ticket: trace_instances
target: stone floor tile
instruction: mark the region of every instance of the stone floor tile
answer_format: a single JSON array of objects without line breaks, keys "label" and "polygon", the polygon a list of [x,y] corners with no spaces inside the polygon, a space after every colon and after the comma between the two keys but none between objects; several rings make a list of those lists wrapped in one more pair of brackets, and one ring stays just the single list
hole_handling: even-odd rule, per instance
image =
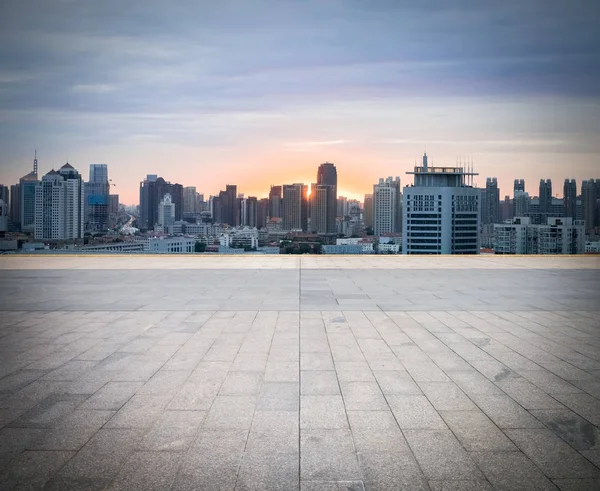
[{"label": "stone floor tile", "polygon": [[203,411],[165,411],[137,446],[137,450],[142,451],[158,451],[183,452],[187,450],[195,437],[199,427],[203,420],[206,413]]},{"label": "stone floor tile", "polygon": [[369,452],[365,453],[359,452],[358,454],[359,464],[364,476],[365,489],[375,489],[383,491],[429,491],[429,487],[426,479],[411,453],[404,453],[400,454],[392,453],[373,453]]},{"label": "stone floor tile", "polygon": [[420,388],[436,410],[440,411],[444,410],[453,411],[468,411],[476,408],[475,404],[452,382],[417,382]]},{"label": "stone floor tile", "polygon": [[441,411],[440,413],[445,422],[449,427],[467,451],[517,451],[516,447],[497,426],[492,423],[483,412],[476,410],[474,411]]},{"label": "stone floor tile", "polygon": [[415,429],[445,429],[447,428],[442,419],[434,408],[424,396],[402,396],[395,395],[391,396],[387,396],[387,400],[401,430]]},{"label": "stone floor tile", "polygon": [[301,481],[319,480],[324,481],[343,481],[362,480],[362,473],[358,464],[350,430],[346,429],[327,430],[317,429],[301,429]]},{"label": "stone floor tile", "polygon": [[564,478],[589,478],[600,477],[600,470],[591,464],[575,450],[548,429],[514,429],[506,431],[507,436],[543,471],[546,476],[557,479]]},{"label": "stone floor tile", "polygon": [[391,395],[422,395],[422,391],[413,380],[409,377],[405,371],[374,371],[375,378],[379,384],[382,391],[386,396]]},{"label": "stone floor tile", "polygon": [[309,371],[302,371],[300,376],[301,386],[301,391],[302,395],[337,395],[341,393],[337,376],[335,371],[323,370],[325,371]]},{"label": "stone floor tile", "polygon": [[142,386],[143,382],[109,382],[81,405],[81,409],[88,409],[119,410]]},{"label": "stone floor tile", "polygon": [[299,405],[299,384],[296,382],[264,382],[261,387],[257,405],[257,410],[263,411],[267,410],[276,411],[298,411]]},{"label": "stone floor tile", "polygon": [[300,399],[300,427],[303,429],[337,429],[348,428],[348,422],[342,397],[338,395],[328,395],[306,396],[302,395]]},{"label": "stone floor tile", "polygon": [[406,430],[404,433],[409,445],[426,477],[432,480],[482,480],[483,476],[475,464],[450,430]]},{"label": "stone floor tile", "polygon": [[257,400],[257,396],[223,396],[219,395],[215,400],[206,417],[203,427],[209,429],[242,429],[249,430],[252,422]]},{"label": "stone floor tile", "polygon": [[343,381],[340,382],[344,404],[347,410],[385,410],[389,408],[377,382],[349,382]]},{"label": "stone floor tile", "polygon": [[597,491],[600,487],[600,479],[554,479],[553,482],[558,488],[561,491]]},{"label": "stone floor tile", "polygon": [[555,491],[558,489],[552,483],[525,455],[520,452],[473,452],[470,454],[496,491]]},{"label": "stone floor tile", "polygon": [[243,372],[230,371],[224,381],[218,394],[223,396],[240,395],[247,395],[258,394],[260,390],[262,379],[262,372]]},{"label": "stone floor tile", "polygon": [[108,489],[111,491],[148,491],[169,489],[174,479],[178,469],[180,461],[180,454],[169,452],[134,452],[123,466],[119,474]]},{"label": "stone floor tile", "polygon": [[402,433],[391,411],[387,410],[385,411],[349,411],[347,412],[354,441],[357,451],[363,453],[398,453],[411,452]]}]

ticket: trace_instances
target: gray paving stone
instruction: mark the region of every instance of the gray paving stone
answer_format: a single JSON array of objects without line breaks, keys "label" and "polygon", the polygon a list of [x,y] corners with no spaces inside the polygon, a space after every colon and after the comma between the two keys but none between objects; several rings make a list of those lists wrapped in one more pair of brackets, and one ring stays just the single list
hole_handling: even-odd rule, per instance
[{"label": "gray paving stone", "polygon": [[252,422],[257,400],[257,396],[217,396],[204,421],[203,427],[209,429],[242,429],[249,430]]},{"label": "gray paving stone", "polygon": [[70,459],[75,455],[75,452],[62,451],[24,451],[0,472],[0,490],[35,489],[41,489],[50,478],[57,471]]},{"label": "gray paving stone", "polygon": [[468,411],[476,408],[475,404],[452,382],[418,382],[419,386],[436,410],[440,411],[444,410],[453,411]]},{"label": "gray paving stone", "polygon": [[111,491],[123,490],[132,491],[136,490],[143,491],[150,491],[152,490],[161,491],[170,487],[175,477],[179,464],[180,457],[178,453],[164,452],[135,452],[131,456],[124,464],[119,474],[108,489]]},{"label": "gray paving stone", "polygon": [[539,428],[543,426],[533,415],[523,408],[507,395],[494,395],[490,396],[484,395],[472,395],[471,398],[482,411],[499,427],[503,429],[508,428]]},{"label": "gray paving stone", "polygon": [[300,427],[303,429],[337,429],[348,428],[348,422],[342,397],[338,395],[302,395],[300,399]]},{"label": "gray paving stone", "polygon": [[230,395],[247,395],[258,394],[260,390],[262,379],[262,372],[243,372],[230,371],[224,381],[218,394],[225,396]]},{"label": "gray paving stone", "polygon": [[562,410],[540,410],[532,411],[532,414],[545,424],[551,430],[557,435],[577,450],[600,450],[600,431],[598,428],[568,409]]},{"label": "gray paving stone", "polygon": [[365,489],[375,489],[383,491],[398,491],[402,490],[411,491],[429,491],[429,487],[426,479],[411,453],[404,453],[399,455],[395,453],[359,453],[358,456],[360,466],[364,476]]},{"label": "gray paving stone", "polygon": [[382,391],[385,395],[422,395],[422,391],[412,379],[408,375],[406,371],[374,371],[375,378],[379,384]]},{"label": "gray paving stone", "polygon": [[353,410],[388,410],[388,405],[379,387],[376,382],[350,382],[342,381],[340,384],[341,386],[344,405],[348,411]]},{"label": "gray paving stone", "polygon": [[482,474],[450,430],[406,430],[404,434],[423,472],[428,479],[437,480],[483,480]]},{"label": "gray paving stone", "polygon": [[517,449],[501,430],[499,430],[482,412],[478,411],[442,411],[441,414],[445,422],[456,436],[467,451],[516,451]]},{"label": "gray paving stone", "polygon": [[600,487],[600,479],[554,479],[553,482],[561,491],[597,491]]},{"label": "gray paving stone", "polygon": [[447,428],[443,420],[425,396],[402,396],[395,395],[387,397],[387,400],[401,430],[417,429],[445,429]]},{"label": "gray paving stone", "polygon": [[337,376],[335,371],[323,370],[325,371],[302,371],[300,379],[301,383],[301,391],[302,395],[337,395],[341,393]]},{"label": "gray paving stone", "polygon": [[165,411],[139,444],[136,450],[143,451],[158,451],[183,452],[187,450],[195,437],[198,429],[204,418],[206,413],[202,411]]},{"label": "gray paving stone", "polygon": [[600,470],[591,464],[571,447],[548,429],[513,429],[505,432],[525,454],[550,478],[589,478],[600,477]]},{"label": "gray paving stone", "polygon": [[272,411],[298,411],[299,405],[299,384],[296,382],[266,382],[262,385],[257,405],[257,410],[263,411],[267,410]]},{"label": "gray paving stone", "polygon": [[474,452],[470,454],[494,488],[500,491],[556,491],[557,488],[552,483],[525,455],[519,452]]},{"label": "gray paving stone", "polygon": [[345,481],[362,480],[362,473],[359,467],[350,431],[346,429],[329,430],[301,429],[301,481],[319,480],[324,481]]},{"label": "gray paving stone", "polygon": [[565,406],[538,388],[533,384],[523,378],[508,378],[495,383],[512,398],[526,409],[561,409]]},{"label": "gray paving stone", "polygon": [[109,382],[81,405],[81,409],[92,409],[119,410],[142,386],[143,382]]},{"label": "gray paving stone", "polygon": [[260,452],[253,451],[246,452],[239,472],[236,484],[235,489],[241,491],[270,491],[272,490],[291,491],[299,489],[299,453],[274,453],[266,449]]},{"label": "gray paving stone", "polygon": [[348,411],[347,413],[355,445],[358,452],[367,453],[398,453],[411,452],[402,433],[392,413],[388,410],[386,411]]}]

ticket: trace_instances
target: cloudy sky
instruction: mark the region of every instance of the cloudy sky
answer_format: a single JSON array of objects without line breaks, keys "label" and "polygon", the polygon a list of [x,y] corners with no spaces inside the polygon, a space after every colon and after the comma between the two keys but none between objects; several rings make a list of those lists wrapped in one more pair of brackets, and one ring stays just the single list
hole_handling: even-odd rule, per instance
[{"label": "cloudy sky", "polygon": [[564,178],[600,178],[600,4],[597,0],[414,1],[394,0],[143,0],[4,0],[0,5],[0,183],[12,184],[29,171],[36,147],[42,174],[68,161],[87,177],[90,163],[106,163],[122,202],[138,203],[140,180],[149,172],[213,195],[230,182],[247,195],[266,196],[270,184],[314,181],[319,163],[333,161],[338,169],[339,194],[357,197],[370,190],[379,177],[400,175],[405,185],[413,180],[404,174],[426,149],[434,165],[455,164],[458,159],[472,159],[481,185],[487,176],[498,176],[502,194],[512,194],[512,179],[525,178],[528,192],[536,195],[539,178],[553,178],[555,194],[561,194]]}]

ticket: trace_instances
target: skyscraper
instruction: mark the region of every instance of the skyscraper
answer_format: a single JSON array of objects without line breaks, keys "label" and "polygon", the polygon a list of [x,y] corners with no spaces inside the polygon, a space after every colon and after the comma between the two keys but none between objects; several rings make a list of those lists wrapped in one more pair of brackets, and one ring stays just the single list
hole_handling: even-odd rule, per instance
[{"label": "skyscraper", "polygon": [[172,203],[175,203],[175,221],[181,220],[183,215],[183,186],[180,184],[172,184],[155,175],[147,175],[146,179],[140,183],[140,216],[138,222],[140,229],[147,230],[153,229],[157,221],[158,204],[167,193],[171,195]]},{"label": "skyscraper", "polygon": [[9,221],[15,230],[20,230],[20,191],[20,184],[15,184],[10,186],[10,210]]},{"label": "skyscraper", "polygon": [[7,186],[0,184],[0,199],[2,199],[6,207],[8,208],[10,203],[10,190],[9,186]]},{"label": "skyscraper", "polygon": [[268,216],[271,218],[278,218],[282,217],[282,186],[273,186],[272,184],[269,194],[269,205]]},{"label": "skyscraper", "polygon": [[266,226],[269,207],[269,198],[263,198],[257,201],[257,228],[261,229]]},{"label": "skyscraper", "polygon": [[172,202],[172,198],[170,194],[166,193],[159,203],[157,211],[157,223],[158,231],[164,232],[168,232],[169,228],[175,221],[176,207],[175,203]]},{"label": "skyscraper", "polygon": [[525,181],[522,179],[515,179],[514,182],[514,189],[513,198],[517,193],[518,192],[525,192]]},{"label": "skyscraper", "polygon": [[363,218],[365,228],[373,227],[373,194],[365,194],[364,200],[363,211]]},{"label": "skyscraper", "polygon": [[282,215],[282,228],[285,230],[296,230],[307,231],[308,209],[308,186],[301,183],[296,183],[288,185],[283,185]]},{"label": "skyscraper", "polygon": [[256,197],[251,196],[243,200],[242,207],[242,214],[241,225],[252,227],[257,227],[257,205],[258,201]]},{"label": "skyscraper", "polygon": [[565,179],[564,183],[563,194],[563,208],[564,206],[563,215],[565,217],[570,217],[574,220],[578,219],[577,218],[577,190],[576,183],[575,179]]},{"label": "skyscraper", "polygon": [[183,214],[190,213],[195,213],[198,211],[196,210],[197,194],[196,187],[192,186],[188,186],[183,189],[183,196],[184,200],[183,207]]},{"label": "skyscraper", "polygon": [[600,225],[599,201],[600,199],[600,179],[591,179],[589,180],[584,180],[582,183],[581,197],[582,201],[582,218],[585,222],[585,230],[587,234],[596,227]]},{"label": "skyscraper", "polygon": [[35,211],[34,234],[36,239],[45,240],[66,240],[84,238],[84,210],[85,196],[83,182],[80,175],[68,162],[57,171],[52,170],[46,174],[36,186],[35,193]]},{"label": "skyscraper", "polygon": [[21,225],[21,231],[24,232],[33,233],[35,226],[35,191],[38,180],[38,166],[37,153],[36,151],[33,163],[33,170],[19,180],[19,214],[20,212],[19,222]]},{"label": "skyscraper", "polygon": [[399,203],[401,199],[400,190],[400,179],[398,176],[394,181],[391,176],[386,179],[380,178],[378,184],[373,185],[373,223],[374,235],[378,236],[387,233],[396,233],[400,232],[398,216],[401,209]]},{"label": "skyscraper", "polygon": [[[311,186],[311,207],[310,211],[312,224],[311,228],[319,234],[336,234],[337,198],[337,170],[333,163],[326,162],[320,165],[318,169],[316,185]],[[319,214],[315,221],[314,213]]]},{"label": "skyscraper", "polygon": [[540,224],[546,224],[550,213],[552,202],[552,183],[550,179],[545,180],[541,178],[539,188],[539,204]]},{"label": "skyscraper", "polygon": [[104,230],[108,227],[110,183],[108,177],[108,170],[106,164],[91,164],[89,172],[89,181],[84,184],[85,196],[85,208],[84,210],[86,229],[96,231]]},{"label": "skyscraper", "polygon": [[485,207],[482,214],[482,223],[485,224],[499,223],[500,209],[500,195],[496,177],[486,177],[485,202]]},{"label": "skyscraper", "polygon": [[228,184],[225,191],[221,191],[219,194],[220,216],[220,223],[227,224],[231,226],[239,226],[239,207],[237,193],[237,185],[230,185]]},{"label": "skyscraper", "polygon": [[416,166],[413,172],[406,173],[414,175],[414,186],[404,187],[403,200],[403,254],[479,254],[479,244],[480,212],[479,205],[480,191],[470,186],[467,179],[478,174],[459,167],[428,167],[426,154],[422,166]]}]

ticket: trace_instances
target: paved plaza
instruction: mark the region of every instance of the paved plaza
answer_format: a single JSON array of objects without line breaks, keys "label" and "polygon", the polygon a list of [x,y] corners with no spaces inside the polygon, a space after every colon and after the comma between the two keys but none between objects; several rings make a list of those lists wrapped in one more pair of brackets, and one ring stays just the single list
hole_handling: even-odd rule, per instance
[{"label": "paved plaza", "polygon": [[600,490],[600,257],[228,256],[40,256],[24,257],[0,256],[0,490],[118,490],[161,491],[234,490],[333,491],[352,490],[467,491]]}]

